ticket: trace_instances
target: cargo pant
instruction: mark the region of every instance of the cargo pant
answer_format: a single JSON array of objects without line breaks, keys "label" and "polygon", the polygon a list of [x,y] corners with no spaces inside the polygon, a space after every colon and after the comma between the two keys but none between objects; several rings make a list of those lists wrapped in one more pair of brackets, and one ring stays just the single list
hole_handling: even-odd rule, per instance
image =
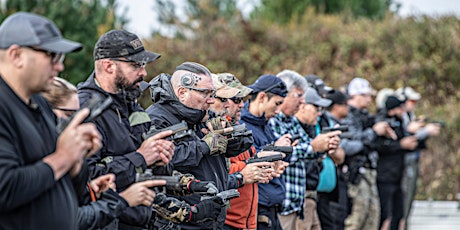
[{"label": "cargo pant", "polygon": [[363,168],[360,174],[361,178],[358,184],[349,184],[348,195],[352,202],[352,206],[350,215],[346,218],[345,223],[345,230],[376,230],[379,228],[380,214],[380,207],[378,191],[376,181],[376,176],[377,172],[373,169]]}]

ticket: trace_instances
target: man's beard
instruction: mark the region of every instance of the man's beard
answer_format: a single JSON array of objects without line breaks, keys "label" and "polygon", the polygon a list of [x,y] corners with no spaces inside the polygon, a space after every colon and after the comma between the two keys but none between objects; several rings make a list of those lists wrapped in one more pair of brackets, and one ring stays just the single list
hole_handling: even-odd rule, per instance
[{"label": "man's beard", "polygon": [[134,83],[129,83],[127,79],[123,73],[118,68],[116,75],[115,82],[116,86],[120,91],[121,93],[125,95],[125,99],[128,101],[134,101],[138,99],[141,95],[142,93],[141,89],[137,86],[135,85],[139,82],[143,81],[143,77],[140,77],[133,82]]}]

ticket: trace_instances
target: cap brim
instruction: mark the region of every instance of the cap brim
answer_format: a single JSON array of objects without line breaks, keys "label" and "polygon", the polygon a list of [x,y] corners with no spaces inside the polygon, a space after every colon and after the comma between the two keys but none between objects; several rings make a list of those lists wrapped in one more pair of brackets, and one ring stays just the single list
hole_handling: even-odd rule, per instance
[{"label": "cap brim", "polygon": [[322,107],[328,107],[332,104],[332,100],[322,98],[318,100],[312,103],[312,104]]},{"label": "cap brim", "polygon": [[222,98],[230,98],[234,97],[240,93],[240,90],[238,89],[226,86],[222,88],[221,88],[216,91],[216,96]]},{"label": "cap brim", "polygon": [[125,57],[129,60],[131,60],[140,63],[148,63],[152,62],[161,57],[161,55],[156,53],[144,50],[144,51],[132,55]]},{"label": "cap brim", "polygon": [[235,96],[238,97],[245,97],[250,94],[253,90],[252,89],[242,85],[237,87],[235,87],[241,91]]},{"label": "cap brim", "polygon": [[56,53],[67,53],[79,51],[83,48],[81,44],[77,42],[72,41],[62,38],[60,38],[40,45],[38,46],[48,51]]},{"label": "cap brim", "polygon": [[329,93],[334,93],[335,90],[332,88],[327,86],[323,86],[323,87],[318,88],[318,92],[320,95],[331,94]]},{"label": "cap brim", "polygon": [[407,97],[410,101],[411,100],[417,101],[421,99],[421,95],[419,93],[415,93],[413,94],[408,94]]}]

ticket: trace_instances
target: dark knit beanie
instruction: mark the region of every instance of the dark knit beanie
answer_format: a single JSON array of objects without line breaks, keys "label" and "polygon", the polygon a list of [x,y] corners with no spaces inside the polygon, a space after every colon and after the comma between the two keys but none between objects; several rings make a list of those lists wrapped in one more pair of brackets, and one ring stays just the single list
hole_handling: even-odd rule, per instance
[{"label": "dark knit beanie", "polygon": [[404,103],[404,101],[400,100],[395,96],[389,96],[386,101],[385,104],[386,110],[388,111],[395,108],[399,107],[400,105]]}]

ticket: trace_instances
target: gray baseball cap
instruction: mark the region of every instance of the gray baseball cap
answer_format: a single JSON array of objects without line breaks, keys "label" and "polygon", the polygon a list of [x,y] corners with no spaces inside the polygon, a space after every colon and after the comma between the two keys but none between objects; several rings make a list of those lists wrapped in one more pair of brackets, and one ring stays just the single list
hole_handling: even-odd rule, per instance
[{"label": "gray baseball cap", "polygon": [[61,33],[55,24],[50,20],[44,17],[35,14],[24,12],[18,12],[6,18],[0,26],[0,49],[6,49],[15,44],[21,46],[29,46],[38,47],[49,52],[60,53],[66,53],[78,51],[82,49],[82,45],[79,43],[65,39],[62,37]]},{"label": "gray baseball cap", "polygon": [[320,96],[319,95],[317,91],[311,87],[308,87],[304,95],[305,103],[310,104],[311,104],[322,107],[327,107],[331,105],[332,101],[328,99],[323,98]]}]

